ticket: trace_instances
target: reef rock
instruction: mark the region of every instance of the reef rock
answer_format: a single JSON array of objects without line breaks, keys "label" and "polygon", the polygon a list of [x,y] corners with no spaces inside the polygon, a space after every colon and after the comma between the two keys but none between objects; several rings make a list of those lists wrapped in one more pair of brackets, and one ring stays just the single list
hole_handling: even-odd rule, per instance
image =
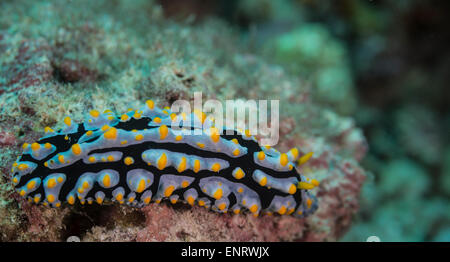
[{"label": "reef rock", "polygon": [[[0,13],[0,30],[8,29],[8,33],[0,33],[0,130],[1,134],[0,175],[0,241],[64,241],[72,235],[83,241],[335,241],[350,227],[352,217],[358,211],[359,193],[366,175],[359,163],[367,149],[365,138],[350,118],[340,116],[313,99],[307,84],[280,68],[249,52],[233,31],[220,21],[211,18],[196,24],[174,22],[164,18],[161,8],[150,1],[133,1],[133,6],[125,1],[118,1],[112,6],[109,1],[73,1],[69,3],[57,1],[16,1],[3,3]],[[297,145],[303,153],[313,151],[314,155],[309,162],[299,168],[304,175],[321,181],[320,186],[314,189],[319,201],[319,208],[315,214],[304,219],[287,216],[266,216],[254,217],[248,214],[219,214],[197,206],[161,204],[153,203],[142,209],[116,205],[63,206],[55,209],[35,205],[21,199],[13,189],[9,172],[22,143],[33,141],[42,136],[45,125],[58,128],[64,116],[70,115],[78,122],[90,109],[124,111],[128,108],[141,106],[150,97],[160,106],[165,106],[180,98],[192,99],[194,91],[202,91],[204,99],[212,98],[222,101],[229,99],[280,99],[281,141],[275,148],[284,151]]]}]

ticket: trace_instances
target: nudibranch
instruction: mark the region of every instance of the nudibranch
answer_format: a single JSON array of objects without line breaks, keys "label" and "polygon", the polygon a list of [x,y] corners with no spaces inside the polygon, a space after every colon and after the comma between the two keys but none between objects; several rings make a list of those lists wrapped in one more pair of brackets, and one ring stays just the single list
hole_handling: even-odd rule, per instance
[{"label": "nudibranch", "polygon": [[[102,113],[96,110],[90,111],[83,123],[76,123],[69,117],[64,118],[64,127],[56,132],[49,127],[45,127],[45,135],[36,142],[23,144],[23,153],[12,166],[12,180],[18,193],[29,201],[52,207],[58,207],[65,203],[73,205],[78,201],[82,204],[113,202],[123,203],[135,207],[143,207],[153,201],[158,203],[165,199],[173,203],[181,201],[190,205],[197,204],[221,213],[232,212],[236,214],[247,209],[256,216],[260,214],[269,214],[291,215],[302,217],[314,212],[318,208],[317,200],[309,191],[319,184],[318,180],[306,178],[297,171],[296,164],[303,164],[311,157],[311,153],[301,155],[295,147],[286,153],[282,153],[268,146],[260,146],[254,136],[248,131],[241,132],[235,129],[228,133],[215,127],[213,120],[200,111],[195,111],[190,114],[175,114],[167,107],[163,109],[157,107],[152,100],[148,100],[142,108],[137,110],[129,109],[127,113],[119,116],[108,110]],[[188,133],[193,130],[200,131],[198,136]]]}]

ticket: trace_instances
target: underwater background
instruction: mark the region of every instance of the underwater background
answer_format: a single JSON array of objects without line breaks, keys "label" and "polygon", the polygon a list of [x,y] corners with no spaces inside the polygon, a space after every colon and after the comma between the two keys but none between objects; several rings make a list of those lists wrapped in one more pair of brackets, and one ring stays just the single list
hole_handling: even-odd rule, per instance
[{"label": "underwater background", "polygon": [[[64,241],[72,235],[84,241],[364,241],[372,235],[383,241],[450,241],[450,91],[446,87],[450,79],[450,33],[448,29],[450,5],[448,1],[401,0],[397,1],[255,0],[171,0],[49,1],[1,0],[0,5],[0,241]],[[281,216],[255,218],[250,215],[217,214],[196,206],[192,208],[185,205],[153,204],[141,210],[119,205],[101,206],[65,206],[55,209],[34,205],[20,198],[11,185],[10,169],[24,142],[31,142],[41,137],[45,126],[60,127],[63,117],[69,115],[79,122],[91,108],[124,112],[130,107],[139,107],[150,97],[163,107],[178,99],[192,99],[194,91],[202,91],[205,99],[280,99],[280,142],[277,148],[283,152],[297,145],[302,152],[314,152],[313,158],[299,169],[307,176],[322,181],[314,193],[319,198],[319,209],[313,216],[303,219]]]}]

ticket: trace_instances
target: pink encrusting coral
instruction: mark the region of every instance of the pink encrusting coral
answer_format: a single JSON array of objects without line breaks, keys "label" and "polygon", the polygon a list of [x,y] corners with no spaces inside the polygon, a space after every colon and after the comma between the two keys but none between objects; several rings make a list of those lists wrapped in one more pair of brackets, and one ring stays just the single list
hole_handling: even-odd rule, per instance
[{"label": "pink encrusting coral", "polygon": [[[0,93],[17,91],[21,89],[40,84],[52,80],[53,69],[50,63],[51,50],[49,45],[46,41],[42,40],[25,40],[20,44],[17,54],[12,61],[4,65],[2,72],[6,77],[5,78],[6,82],[2,89],[0,89]],[[6,35],[5,38],[10,38],[10,35]]]},{"label": "pink encrusting coral", "polygon": [[0,146],[12,146],[16,144],[17,143],[17,139],[16,138],[12,133],[8,132],[1,132],[0,130]]}]

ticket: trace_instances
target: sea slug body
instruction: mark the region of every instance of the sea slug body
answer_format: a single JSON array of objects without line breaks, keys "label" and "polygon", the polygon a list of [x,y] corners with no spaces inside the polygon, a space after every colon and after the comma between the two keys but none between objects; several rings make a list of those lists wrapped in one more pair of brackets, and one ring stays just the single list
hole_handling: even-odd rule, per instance
[{"label": "sea slug body", "polygon": [[[232,136],[214,126],[214,122],[201,112],[174,114],[168,108],[162,109],[156,107],[154,101],[148,100],[142,109],[129,111],[121,116],[117,116],[108,110],[102,113],[92,109],[84,123],[76,123],[66,116],[63,129],[55,131],[49,127],[45,128],[45,136],[36,142],[23,145],[23,153],[12,166],[12,180],[18,193],[32,202],[57,208],[66,202],[72,206],[78,201],[82,204],[103,203],[107,200],[136,207],[143,207],[153,201],[158,203],[166,199],[173,203],[180,201],[193,205],[197,204],[221,213],[232,212],[236,214],[247,209],[256,216],[260,214],[275,214],[303,217],[312,213],[318,208],[317,200],[309,191],[318,185],[318,181],[301,176],[295,166],[295,162],[303,163],[312,155],[306,154],[300,157],[299,151],[295,148],[286,153],[281,153],[274,149],[259,145],[255,138],[248,133],[234,130]],[[202,127],[200,135],[191,135],[187,132]]]}]

